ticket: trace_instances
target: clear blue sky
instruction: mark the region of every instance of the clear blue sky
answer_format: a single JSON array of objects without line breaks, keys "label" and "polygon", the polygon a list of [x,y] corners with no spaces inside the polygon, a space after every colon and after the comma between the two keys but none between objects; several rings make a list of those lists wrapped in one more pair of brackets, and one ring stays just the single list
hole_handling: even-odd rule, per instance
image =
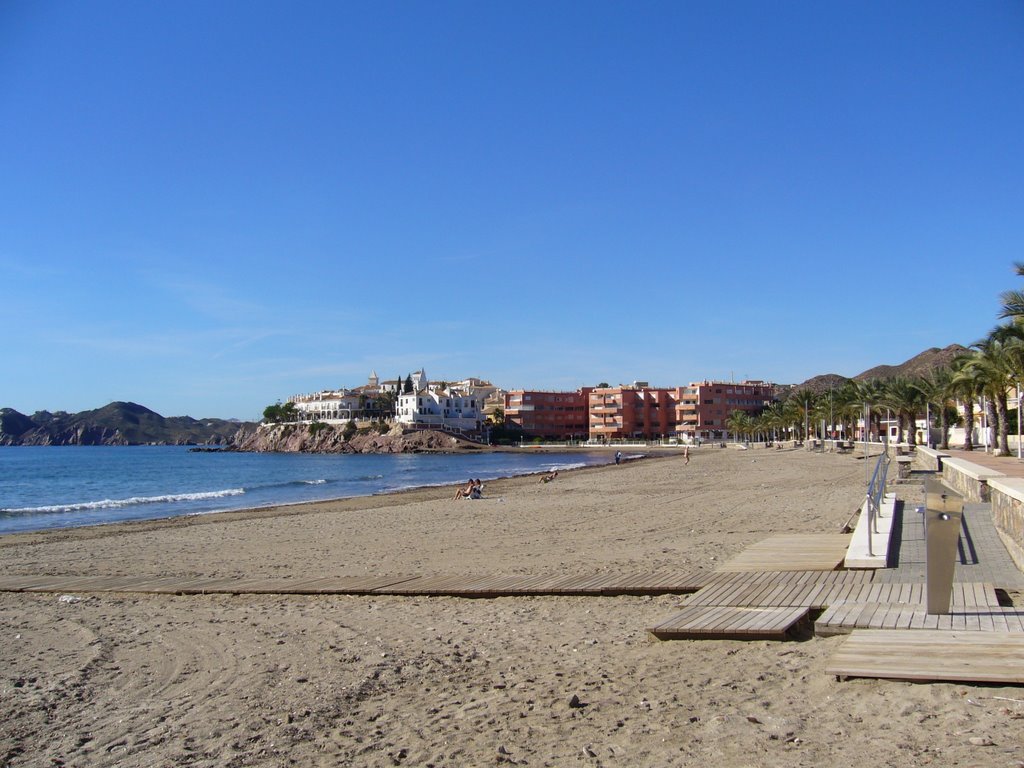
[{"label": "clear blue sky", "polygon": [[1024,252],[1024,2],[520,2],[49,2],[6,0],[0,6],[0,316],[3,327],[0,407],[75,411],[131,399],[166,415],[257,418],[265,405],[291,394],[364,383],[371,368],[387,379],[423,367],[435,379],[476,375],[505,387],[568,388],[605,381],[676,385],[703,378],[751,377],[788,383],[831,372],[851,376],[878,364],[897,364],[929,347],[977,341],[996,325],[1001,290],[1024,287],[1011,268]]}]

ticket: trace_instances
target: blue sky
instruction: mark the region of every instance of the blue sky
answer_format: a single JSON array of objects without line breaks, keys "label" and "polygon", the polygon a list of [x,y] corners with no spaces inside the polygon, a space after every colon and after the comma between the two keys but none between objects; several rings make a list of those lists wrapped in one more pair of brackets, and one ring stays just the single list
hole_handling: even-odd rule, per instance
[{"label": "blue sky", "polygon": [[603,381],[676,385],[706,378],[750,377],[788,383],[831,372],[851,376],[878,364],[897,364],[929,347],[977,341],[997,323],[1000,291],[1023,287],[1011,268],[1024,254],[1024,4],[1017,2],[437,3],[87,2],[5,1],[0,7],[0,320],[4,327],[0,407],[77,411],[129,399],[168,415],[257,418],[265,405],[291,394],[364,383],[371,368],[387,379],[423,367],[433,379],[479,376],[505,387],[571,388]]}]

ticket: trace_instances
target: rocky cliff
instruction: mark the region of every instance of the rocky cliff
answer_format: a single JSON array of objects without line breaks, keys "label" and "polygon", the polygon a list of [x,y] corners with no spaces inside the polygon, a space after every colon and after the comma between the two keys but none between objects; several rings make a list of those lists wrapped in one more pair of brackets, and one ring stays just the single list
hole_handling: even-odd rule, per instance
[{"label": "rocky cliff", "polygon": [[248,428],[239,430],[230,442],[228,449],[247,452],[359,453],[445,453],[487,450],[486,446],[460,439],[447,433],[426,430],[405,432],[400,426],[385,434],[371,432],[352,435],[351,440],[345,440],[342,429],[320,424],[312,430],[309,425],[261,425],[256,429]]}]

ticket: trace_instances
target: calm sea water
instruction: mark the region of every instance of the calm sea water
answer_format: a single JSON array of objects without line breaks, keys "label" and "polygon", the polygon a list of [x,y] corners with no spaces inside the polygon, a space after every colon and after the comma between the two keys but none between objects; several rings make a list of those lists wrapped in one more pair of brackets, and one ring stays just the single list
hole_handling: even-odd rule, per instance
[{"label": "calm sea water", "polygon": [[176,516],[367,495],[415,487],[464,483],[469,477],[486,479],[606,463],[612,459],[607,452],[539,453],[494,453],[463,455],[405,454],[391,455],[334,455],[223,453],[190,452],[186,446],[137,446],[125,447],[0,447],[0,533],[6,533]]}]

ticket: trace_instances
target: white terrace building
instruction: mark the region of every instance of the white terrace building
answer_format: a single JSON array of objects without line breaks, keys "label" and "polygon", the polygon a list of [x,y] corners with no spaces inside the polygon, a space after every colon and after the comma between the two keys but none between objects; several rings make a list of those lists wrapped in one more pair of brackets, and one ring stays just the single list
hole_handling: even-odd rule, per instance
[{"label": "white terrace building", "polygon": [[330,424],[345,423],[354,419],[375,418],[374,408],[375,398],[364,393],[347,390],[326,390],[314,393],[292,396],[289,400],[294,403],[299,422],[322,422]]},{"label": "white terrace building", "polygon": [[422,370],[413,376],[415,387],[413,392],[399,394],[396,419],[399,423],[412,426],[432,426],[440,428],[452,428],[468,431],[476,431],[482,426],[485,394],[474,391],[450,388],[442,390],[433,388]]},{"label": "white terrace building", "polygon": [[299,422],[345,423],[354,418],[354,414],[360,407],[360,399],[358,395],[344,390],[326,390],[315,393],[295,395],[288,399],[294,403]]}]

